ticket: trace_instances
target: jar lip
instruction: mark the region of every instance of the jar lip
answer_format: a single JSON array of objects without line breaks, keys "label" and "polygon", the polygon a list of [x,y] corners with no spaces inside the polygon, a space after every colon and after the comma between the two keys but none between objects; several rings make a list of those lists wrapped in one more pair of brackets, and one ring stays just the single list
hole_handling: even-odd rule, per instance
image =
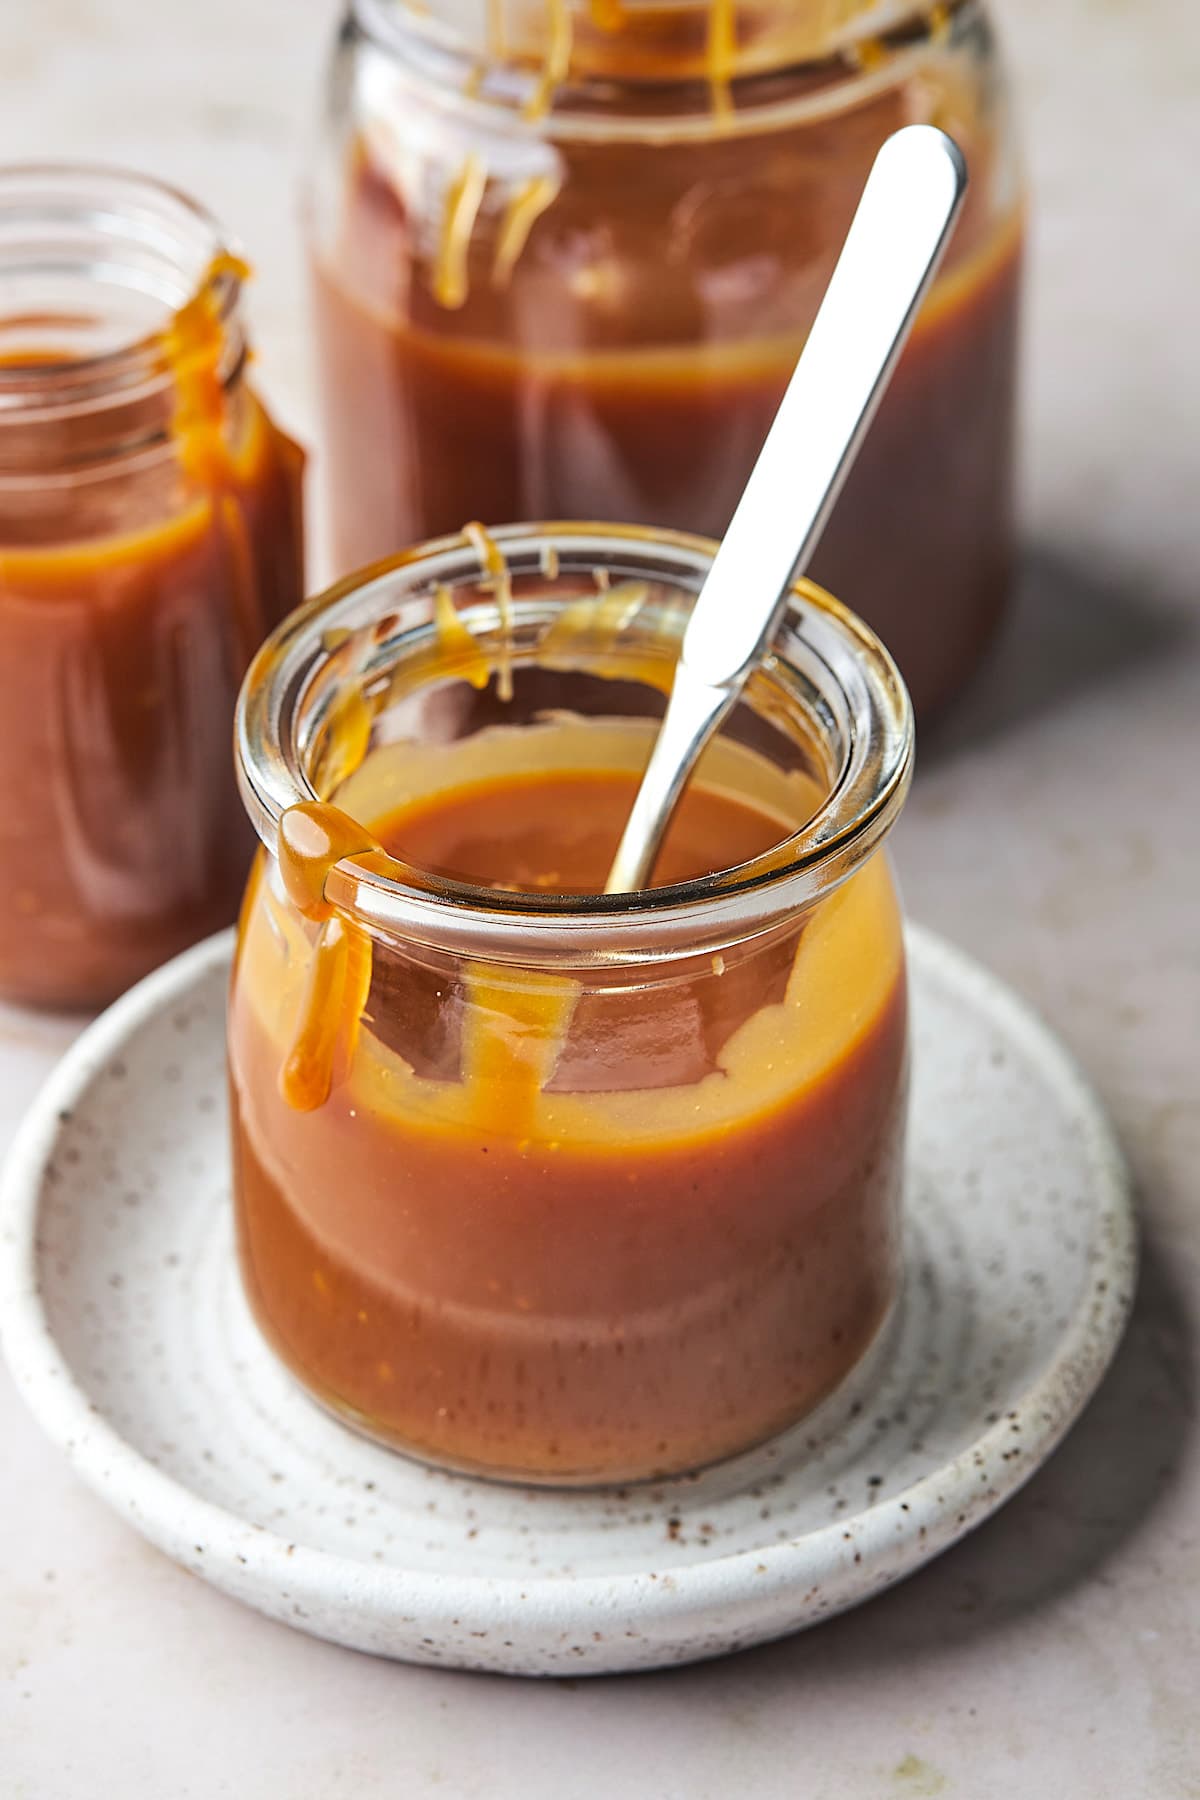
[{"label": "jar lip", "polygon": [[[870,8],[870,23],[843,30],[822,56],[746,65],[731,72],[732,87],[799,71],[814,78],[813,84],[794,94],[739,101],[715,117],[709,79],[701,72],[627,84],[612,74],[564,78],[555,92],[572,94],[571,105],[562,108],[553,97],[544,111],[528,110],[542,78],[534,62],[495,54],[444,19],[424,0],[346,0],[347,15],[365,38],[390,54],[414,47],[427,58],[443,59],[466,74],[462,92],[446,83],[443,91],[471,114],[513,118],[528,134],[565,140],[674,141],[757,134],[821,120],[861,104],[905,78],[907,62],[924,54],[930,38],[952,27],[957,14],[975,9],[980,0],[876,0]],[[656,91],[696,89],[695,110],[659,110],[652,101]],[[611,110],[611,95],[627,87],[647,91],[646,109],[628,112]],[[489,92],[479,79],[481,65],[504,73],[503,92]],[[876,52],[868,61],[857,57],[857,47],[868,39]],[[422,83],[430,73],[430,64],[421,62]]]},{"label": "jar lip", "polygon": [[[173,251],[184,304],[202,291],[215,258],[236,258],[238,246],[210,211],[175,185],[116,164],[46,160],[0,164],[0,271],[6,257],[5,229],[21,223],[62,226],[93,218],[108,247],[120,250],[117,220],[127,228],[125,247],[151,244],[157,224],[165,268]],[[149,397],[170,386],[173,377],[164,356],[163,333],[175,310],[164,299],[165,315],[161,327],[138,331],[102,350],[56,359],[0,363],[0,422],[38,423],[59,416]],[[218,322],[227,329],[236,318],[243,282],[227,264],[212,282]],[[234,380],[244,360],[244,347],[235,347],[224,380]]]},{"label": "jar lip", "polygon": [[[822,589],[799,583],[764,669],[798,670],[802,656],[823,674],[829,702],[842,710],[846,742],[830,791],[814,815],[779,845],[733,869],[629,895],[514,894],[443,878],[389,857],[385,871],[345,861],[335,865],[324,886],[327,901],[371,930],[494,961],[589,966],[608,961],[650,961],[727,945],[758,934],[830,892],[874,851],[899,813],[911,778],[914,742],[911,702],[891,656],[866,625]],[[319,799],[303,766],[296,720],[317,676],[350,631],[369,632],[407,601],[431,601],[436,584],[480,578],[477,549],[464,535],[456,534],[428,542],[358,572],[305,603],[266,640],[248,671],[238,702],[235,735],[238,780],[248,812],[265,846],[274,850],[280,817],[289,805]],[[543,570],[546,547],[552,545],[562,570],[589,570],[607,554],[626,577],[672,582],[684,593],[697,591],[716,550],[712,540],[683,533],[613,524],[566,521],[499,526],[490,533],[515,575]]]}]

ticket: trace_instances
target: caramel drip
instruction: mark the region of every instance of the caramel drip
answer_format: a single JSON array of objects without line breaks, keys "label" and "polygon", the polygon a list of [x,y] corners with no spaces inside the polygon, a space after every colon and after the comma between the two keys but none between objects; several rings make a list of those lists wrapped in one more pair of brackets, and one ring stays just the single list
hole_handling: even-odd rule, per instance
[{"label": "caramel drip", "polygon": [[320,741],[313,760],[313,780],[319,791],[332,794],[362,765],[369,751],[374,724],[374,713],[358,681],[351,681],[340,693],[323,722]]},{"label": "caramel drip", "polygon": [[578,984],[564,978],[526,975],[515,969],[500,970],[486,965],[471,965],[464,970],[467,1001],[462,1054],[462,1074],[474,1116],[482,1129],[521,1140],[531,1136],[538,1098],[552,1079],[560,1057],[579,992]]},{"label": "caramel drip", "polygon": [[463,535],[476,551],[482,567],[490,578],[491,589],[495,595],[500,618],[500,639],[497,661],[497,695],[505,703],[513,698],[512,654],[513,617],[511,576],[506,560],[495,541],[482,523],[472,520],[463,527]]},{"label": "caramel drip", "polygon": [[544,542],[541,549],[540,562],[542,573],[548,581],[556,581],[559,574],[559,555],[556,546],[549,542]]},{"label": "caramel drip", "polygon": [[548,33],[544,60],[537,84],[523,110],[523,116],[531,121],[543,118],[550,108],[557,88],[567,77],[573,45],[573,34],[568,0],[547,0]]},{"label": "caramel drip", "polygon": [[316,940],[291,1047],[286,1054],[280,1077],[280,1091],[285,1102],[296,1111],[312,1111],[324,1104],[331,1090],[335,1054],[343,1020],[350,933],[341,917],[331,916],[324,921]]},{"label": "caramel drip", "polygon": [[883,39],[876,35],[862,39],[849,51],[852,59],[864,73],[873,73],[885,65],[889,54],[887,45]]},{"label": "caramel drip", "polygon": [[340,861],[383,851],[379,843],[364,827],[338,808],[323,802],[301,802],[287,809],[279,820],[277,854],[282,881],[289,898],[304,917],[321,923],[332,917],[332,908],[325,899],[324,888],[330,870]]},{"label": "caramel drip", "polygon": [[333,1080],[348,1080],[352,1068],[371,985],[373,961],[372,941],[368,933],[343,920],[347,938],[345,979],[341,1008],[341,1031],[334,1049]]},{"label": "caramel drip", "polygon": [[463,306],[468,296],[468,255],[470,243],[487,182],[487,169],[483,157],[475,150],[466,157],[458,174],[448,188],[433,271],[432,288],[437,302],[448,310],[457,310]]},{"label": "caramel drip", "polygon": [[623,0],[588,0],[588,9],[591,20],[599,30],[610,33],[619,30],[626,21],[626,13]]},{"label": "caramel drip", "polygon": [[279,822],[277,860],[286,893],[303,916],[320,924],[291,1042],[280,1075],[280,1091],[286,1103],[297,1111],[311,1111],[325,1104],[337,1073],[344,1079],[352,1064],[371,981],[372,954],[369,936],[346,918],[333,912],[323,892],[330,869],[343,859],[383,853],[377,839],[340,809],[322,802],[302,802],[286,810]]},{"label": "caramel drip", "polygon": [[226,392],[221,366],[225,347],[225,327],[218,293],[224,280],[240,282],[249,278],[250,267],[241,259],[227,252],[212,258],[191,299],[177,311],[162,335],[162,345],[174,385],[174,409],[171,428],[178,458],[185,472],[201,486],[213,487],[226,475],[229,463]]},{"label": "caramel drip", "polygon": [[515,189],[505,208],[498,231],[493,264],[493,284],[500,288],[507,286],[535,223],[553,202],[560,190],[560,182],[552,175],[537,175],[529,178]]},{"label": "caramel drip", "polygon": [[235,648],[239,670],[246,668],[266,631],[250,529],[241,496],[229,491],[233,469],[233,448],[230,437],[228,400],[222,366],[227,341],[220,294],[224,281],[245,282],[252,272],[245,260],[223,252],[210,261],[191,299],[175,313],[161,340],[175,390],[171,430],[178,461],[187,478],[212,496],[215,525],[227,551],[234,620]]},{"label": "caramel drip", "polygon": [[706,65],[714,117],[718,121],[728,121],[733,111],[730,83],[736,65],[737,39],[736,0],[710,0],[706,46]]},{"label": "caramel drip", "polygon": [[545,632],[539,646],[539,656],[559,654],[574,647],[580,640],[586,640],[588,647],[603,650],[615,648],[619,637],[645,603],[650,588],[645,581],[628,580],[620,582],[595,596],[586,596],[567,605]]},{"label": "caramel drip", "polygon": [[313,1111],[325,1103],[336,1080],[347,1080],[351,1071],[371,982],[372,950],[369,935],[336,913],[324,920],[316,939],[292,1040],[280,1073],[280,1092],[287,1105],[298,1111]]},{"label": "caramel drip", "polygon": [[449,588],[440,583],[435,587],[434,614],[439,655],[450,667],[450,672],[459,675],[479,691],[485,689],[490,678],[490,667],[480,644],[458,615]]}]

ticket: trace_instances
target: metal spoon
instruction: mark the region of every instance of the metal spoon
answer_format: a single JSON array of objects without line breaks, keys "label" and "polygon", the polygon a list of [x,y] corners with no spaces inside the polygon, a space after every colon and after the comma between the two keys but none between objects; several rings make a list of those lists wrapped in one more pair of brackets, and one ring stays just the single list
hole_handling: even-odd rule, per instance
[{"label": "metal spoon", "polygon": [[966,161],[952,140],[931,125],[902,128],[887,139],[876,158],[836,268],[773,424],[686,626],[668,706],[606,884],[606,893],[627,893],[645,886],[676,804],[702,749],[735,702],[778,622],[793,582],[810,558],[932,278],[966,189]]}]

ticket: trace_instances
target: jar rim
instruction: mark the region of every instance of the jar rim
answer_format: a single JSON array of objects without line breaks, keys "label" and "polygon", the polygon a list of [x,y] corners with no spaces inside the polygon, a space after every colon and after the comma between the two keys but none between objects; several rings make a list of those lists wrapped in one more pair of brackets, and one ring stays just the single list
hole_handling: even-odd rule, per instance
[{"label": "jar rim", "polygon": [[[61,359],[0,362],[0,424],[36,425],[73,414],[149,399],[171,387],[173,377],[164,353],[163,332],[175,310],[202,292],[215,259],[236,258],[237,246],[212,213],[183,190],[157,178],[115,164],[49,160],[0,164],[0,270],[31,247],[45,257],[46,245],[21,234],[58,229],[66,236],[91,226],[109,258],[138,251],[158,258],[158,276],[172,270],[180,297],[173,303],[162,294],[163,326],[134,332],[106,348]],[[240,275],[227,262],[212,282],[217,322],[227,331],[236,320],[243,284]],[[228,386],[244,363],[245,345],[232,341],[222,376]],[[147,440],[124,449],[146,449]],[[143,273],[147,283],[155,271],[148,267]]]},{"label": "jar rim", "polygon": [[[558,106],[553,97],[543,111],[530,105],[544,78],[537,69],[473,43],[465,32],[445,22],[424,0],[346,0],[347,19],[374,45],[396,57],[401,50],[417,51],[423,90],[441,62],[464,72],[461,90],[446,80],[441,92],[473,115],[514,118],[530,135],[569,140],[675,141],[769,133],[786,126],[814,123],[861,104],[904,79],[910,62],[925,55],[930,38],[952,29],[958,14],[975,10],[980,0],[875,0],[869,29],[845,30],[821,57],[733,68],[727,80],[733,89],[798,70],[814,79],[802,91],[747,101],[740,93],[737,105],[714,114],[710,80],[698,73],[629,86],[646,88],[647,104],[641,111],[615,111],[606,103],[623,84],[619,77],[563,78],[554,92],[572,94],[570,107]],[[696,89],[695,110],[656,109],[650,95],[674,87]],[[480,78],[480,67],[504,71],[503,91],[492,93]],[[858,58],[857,47],[868,39],[876,52],[870,59]]]},{"label": "jar rim", "polygon": [[[823,702],[840,714],[844,744],[829,792],[813,816],[780,844],[734,869],[625,895],[513,894],[433,875],[392,858],[367,868],[347,859],[335,865],[325,882],[325,900],[370,931],[489,961],[579,967],[611,962],[649,962],[722,947],[759,934],[831,892],[873,853],[897,817],[911,780],[914,745],[912,706],[899,671],[881,642],[860,619],[813,583],[798,583],[764,666],[818,682]],[[236,769],[244,803],[261,841],[274,852],[281,814],[291,805],[321,799],[308,777],[298,725],[306,697],[349,633],[373,634],[406,601],[432,601],[437,585],[481,578],[477,548],[464,534],[429,541],[358,572],[309,600],[272,633],[253,660],[239,696],[235,727]],[[514,575],[543,571],[546,548],[552,546],[562,570],[589,571],[607,556],[624,579],[641,577],[671,583],[684,595],[698,591],[717,548],[712,540],[678,532],[614,524],[566,521],[499,526],[490,533]]]}]

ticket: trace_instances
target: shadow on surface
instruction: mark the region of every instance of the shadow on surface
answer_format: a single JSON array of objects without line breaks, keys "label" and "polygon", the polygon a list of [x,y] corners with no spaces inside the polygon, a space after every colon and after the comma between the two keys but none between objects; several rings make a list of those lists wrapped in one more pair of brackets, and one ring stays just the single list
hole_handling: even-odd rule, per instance
[{"label": "shadow on surface", "polygon": [[[986,1524],[936,1561],[868,1604],[798,1636],[706,1666],[715,1679],[734,1670],[756,1685],[817,1670],[844,1681],[883,1665],[945,1654],[1052,1603],[1086,1581],[1106,1581],[1105,1566],[1148,1522],[1185,1461],[1195,1423],[1197,1392],[1196,1349],[1191,1321],[1163,1254],[1147,1241],[1132,1319],[1112,1369],[1077,1425],[1043,1470]],[[668,1682],[688,1679],[683,1669],[665,1677]]]},{"label": "shadow on surface", "polygon": [[1033,545],[1023,550],[1011,610],[982,668],[949,712],[921,731],[920,762],[929,765],[1008,732],[1037,717],[1062,708],[1086,694],[1162,663],[1200,631],[1200,622],[1128,573],[1107,575],[1078,565],[1059,551]]}]

